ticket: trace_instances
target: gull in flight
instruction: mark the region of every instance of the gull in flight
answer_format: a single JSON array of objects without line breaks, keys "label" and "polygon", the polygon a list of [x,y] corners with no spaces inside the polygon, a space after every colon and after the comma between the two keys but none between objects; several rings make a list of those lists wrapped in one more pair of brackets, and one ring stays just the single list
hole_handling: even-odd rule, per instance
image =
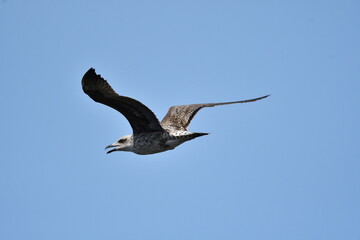
[{"label": "gull in flight", "polygon": [[201,136],[207,135],[207,133],[192,132],[188,130],[191,121],[199,110],[205,107],[211,107],[230,104],[252,102],[263,99],[269,96],[269,95],[251,99],[238,101],[217,103],[194,104],[173,106],[169,108],[167,113],[160,123],[157,118],[151,110],[143,104],[135,99],[117,94],[108,83],[100,75],[96,74],[95,69],[90,68],[84,75],[82,79],[82,86],[83,90],[90,98],[99,103],[105,104],[121,113],[129,122],[133,130],[133,134],[124,136],[104,149],[110,149],[107,153],[118,151],[127,151],[142,155],[158,153],[173,149],[181,144],[185,142]]}]

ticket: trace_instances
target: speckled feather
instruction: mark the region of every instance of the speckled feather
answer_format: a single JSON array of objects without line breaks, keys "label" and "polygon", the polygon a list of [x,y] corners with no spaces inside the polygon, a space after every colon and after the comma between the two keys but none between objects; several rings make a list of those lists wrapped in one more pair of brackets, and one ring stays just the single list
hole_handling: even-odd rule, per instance
[{"label": "speckled feather", "polygon": [[167,126],[168,128],[172,128],[178,130],[184,130],[186,131],[192,120],[199,110],[205,107],[212,107],[222,105],[241,103],[253,102],[267,97],[270,95],[268,95],[261,97],[252,99],[237,101],[230,102],[214,103],[196,104],[184,105],[172,106],[168,111],[166,115],[161,122],[162,127]]},{"label": "speckled feather", "polygon": [[209,133],[198,133],[188,131],[188,127],[191,121],[199,110],[205,107],[211,107],[230,104],[252,102],[268,97],[268,95],[258,98],[232,102],[197,104],[184,105],[174,106],[170,108],[161,123],[150,109],[140,102],[134,99],[117,94],[107,82],[100,75],[96,74],[94,69],[90,68],[85,74],[82,79],[82,87],[84,92],[95,101],[106,105],[118,111],[126,117],[130,124],[133,130],[133,135],[128,135],[124,136],[114,143],[105,148],[114,148],[106,153],[117,151],[130,151],[140,155],[151,154],[171,150],[185,142],[201,136],[207,135]]}]

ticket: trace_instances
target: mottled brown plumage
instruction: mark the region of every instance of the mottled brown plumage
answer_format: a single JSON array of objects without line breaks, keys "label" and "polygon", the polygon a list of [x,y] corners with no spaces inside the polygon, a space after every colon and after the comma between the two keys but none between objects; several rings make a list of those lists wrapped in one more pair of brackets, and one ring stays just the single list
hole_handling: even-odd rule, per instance
[{"label": "mottled brown plumage", "polygon": [[139,154],[151,154],[165,151],[173,149],[184,142],[208,134],[206,133],[198,133],[188,131],[188,127],[191,121],[199,110],[205,107],[211,107],[230,104],[252,102],[268,97],[270,95],[252,99],[239,101],[218,103],[195,104],[174,106],[169,109],[166,115],[160,123],[156,116],[150,109],[140,102],[134,99],[117,94],[107,82],[100,75],[96,74],[94,69],[90,68],[85,74],[82,79],[82,87],[84,92],[95,101],[106,105],[118,111],[126,117],[130,124],[133,130],[133,134],[125,136],[121,138],[113,144],[106,147],[109,148],[114,148],[107,153],[115,151],[130,151]]},{"label": "mottled brown plumage", "polygon": [[253,102],[267,97],[270,95],[267,95],[262,97],[246,100],[230,102],[214,103],[196,104],[184,105],[172,106],[168,111],[166,115],[161,122],[162,127],[163,126],[167,126],[177,130],[184,130],[186,131],[192,120],[199,110],[205,107],[212,107],[221,105],[225,105],[238,103],[242,103]]}]

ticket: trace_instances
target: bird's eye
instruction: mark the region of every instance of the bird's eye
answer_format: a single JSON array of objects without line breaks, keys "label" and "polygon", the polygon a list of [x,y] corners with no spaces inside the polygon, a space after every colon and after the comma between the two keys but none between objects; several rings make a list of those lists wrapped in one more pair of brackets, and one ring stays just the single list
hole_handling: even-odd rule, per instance
[{"label": "bird's eye", "polygon": [[119,143],[123,143],[127,140],[125,139],[119,139],[118,141]]}]

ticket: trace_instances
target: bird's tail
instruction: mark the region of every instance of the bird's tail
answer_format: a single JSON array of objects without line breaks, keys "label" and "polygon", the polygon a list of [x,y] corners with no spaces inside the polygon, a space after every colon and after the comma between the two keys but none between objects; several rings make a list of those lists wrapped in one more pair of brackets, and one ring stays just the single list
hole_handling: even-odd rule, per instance
[{"label": "bird's tail", "polygon": [[210,134],[211,133],[194,133],[196,139],[196,137],[198,137]]},{"label": "bird's tail", "polygon": [[173,136],[174,139],[176,139],[182,143],[196,138],[202,136],[210,134],[208,133],[195,133],[197,132],[193,133],[194,132],[178,136]]},{"label": "bird's tail", "polygon": [[186,139],[187,137],[186,141],[194,139],[198,137],[205,136],[203,135],[207,135],[210,133],[200,133],[194,132],[196,133],[193,133],[189,135],[184,136]]}]

